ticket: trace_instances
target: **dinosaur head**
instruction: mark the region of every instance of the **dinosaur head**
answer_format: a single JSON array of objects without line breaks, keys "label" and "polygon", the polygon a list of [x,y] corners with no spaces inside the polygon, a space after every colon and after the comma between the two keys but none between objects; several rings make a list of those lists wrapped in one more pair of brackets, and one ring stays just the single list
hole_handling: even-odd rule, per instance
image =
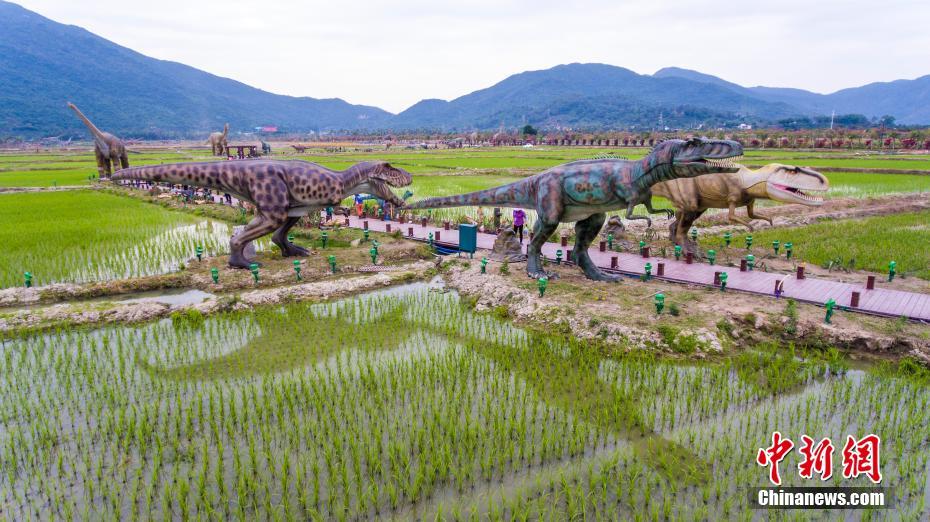
[{"label": "dinosaur head", "polygon": [[766,197],[773,200],[785,203],[795,203],[810,206],[819,206],[823,204],[823,198],[820,194],[829,189],[829,181],[825,176],[814,170],[808,168],[772,163],[754,171],[746,169],[740,171],[743,187],[751,194],[758,197]]},{"label": "dinosaur head", "polygon": [[737,172],[740,168],[736,162],[743,154],[742,146],[738,142],[727,140],[714,140],[705,138],[693,137],[686,140],[678,139],[672,139],[661,142],[650,152],[653,164],[670,164],[676,177],[692,177],[707,174]]},{"label": "dinosaur head", "polygon": [[367,178],[366,182],[368,190],[374,195],[391,203],[399,207],[404,205],[406,202],[391,191],[390,187],[403,187],[412,184],[412,175],[405,170],[394,167],[387,162],[381,161],[376,161],[372,162],[363,162],[351,167],[367,174]]}]

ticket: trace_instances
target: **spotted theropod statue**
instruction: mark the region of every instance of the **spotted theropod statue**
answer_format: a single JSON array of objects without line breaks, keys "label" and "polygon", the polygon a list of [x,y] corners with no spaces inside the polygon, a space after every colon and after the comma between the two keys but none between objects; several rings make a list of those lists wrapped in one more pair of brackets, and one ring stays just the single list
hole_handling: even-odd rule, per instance
[{"label": "spotted theropod statue", "polygon": [[122,170],[113,176],[113,180],[142,180],[199,186],[231,194],[256,206],[256,217],[238,234],[231,238],[229,266],[247,269],[252,261],[244,256],[243,249],[249,242],[272,232],[272,240],[280,249],[283,256],[307,256],[309,251],[288,241],[288,232],[302,216],[326,207],[334,207],[347,197],[360,193],[368,193],[399,207],[405,202],[393,193],[389,188],[408,186],[412,181],[411,174],[386,162],[362,162],[342,171],[334,171],[314,163],[297,160],[260,160],[181,163],[136,167]]},{"label": "spotted theropod statue", "polygon": [[114,170],[115,171],[129,167],[127,151],[123,142],[117,137],[109,133],[99,130],[74,104],[69,102],[68,107],[72,109],[82,121],[92,134],[95,146],[94,149],[98,169],[98,173],[101,178],[110,176]]},{"label": "spotted theropod statue", "polygon": [[742,146],[734,141],[692,138],[687,140],[667,140],[657,145],[642,160],[605,159],[577,161],[554,167],[535,175],[504,186],[462,195],[427,199],[408,205],[409,209],[439,208],[463,206],[493,206],[535,208],[537,217],[534,227],[534,237],[527,249],[527,272],[532,278],[547,275],[542,269],[540,254],[542,246],[562,222],[576,222],[575,260],[589,279],[608,281],[617,280],[617,276],[606,274],[595,266],[588,253],[588,247],[599,232],[608,212],[626,208],[627,219],[650,219],[646,216],[633,216],[633,208],[643,202],[650,213],[664,212],[654,210],[649,202],[650,187],[660,181],[718,173],[737,172],[738,166],[731,160],[742,155]]}]

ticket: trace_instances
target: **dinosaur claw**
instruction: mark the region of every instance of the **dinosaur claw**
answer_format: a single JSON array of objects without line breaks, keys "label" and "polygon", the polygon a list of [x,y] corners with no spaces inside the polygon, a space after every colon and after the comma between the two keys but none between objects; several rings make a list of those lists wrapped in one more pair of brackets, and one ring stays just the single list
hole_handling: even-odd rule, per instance
[{"label": "dinosaur claw", "polygon": [[293,244],[289,244],[286,249],[282,250],[282,257],[307,257],[310,253],[308,249]]},{"label": "dinosaur claw", "polygon": [[248,269],[250,265],[250,261],[243,256],[231,255],[228,261],[228,266],[232,268]]},{"label": "dinosaur claw", "polygon": [[538,271],[532,272],[528,271],[527,273],[529,277],[535,279],[542,278],[546,278],[551,280],[558,278],[558,274],[554,272]]},{"label": "dinosaur claw", "polygon": [[605,282],[619,282],[623,278],[620,276],[605,273],[599,270],[593,274],[585,273],[586,277],[591,280]]}]

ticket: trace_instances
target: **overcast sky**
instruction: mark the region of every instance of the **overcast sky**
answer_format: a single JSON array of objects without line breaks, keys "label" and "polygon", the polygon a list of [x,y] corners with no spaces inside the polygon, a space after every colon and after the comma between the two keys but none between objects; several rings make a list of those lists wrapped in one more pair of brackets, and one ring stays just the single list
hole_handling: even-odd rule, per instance
[{"label": "overcast sky", "polygon": [[506,2],[501,0],[332,1],[138,0],[17,0],[22,5],[58,22],[81,26],[98,35],[152,57],[177,61],[276,93],[321,98],[336,97],[397,112],[424,98],[451,99],[491,85],[514,73],[573,62],[597,62],[622,66],[647,75],[666,65],[698,70],[747,86],[760,85],[802,88],[824,93],[872,82],[917,77],[930,73],[930,1],[784,0],[769,2],[738,2],[635,0]]}]

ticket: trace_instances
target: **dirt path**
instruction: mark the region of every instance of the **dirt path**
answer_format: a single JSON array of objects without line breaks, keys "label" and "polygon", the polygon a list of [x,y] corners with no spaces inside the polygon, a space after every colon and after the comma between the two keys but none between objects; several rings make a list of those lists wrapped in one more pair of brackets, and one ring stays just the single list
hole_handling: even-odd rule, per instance
[{"label": "dirt path", "polygon": [[301,301],[323,301],[423,278],[435,264],[430,261],[418,261],[398,266],[394,270],[382,273],[357,273],[335,276],[310,282],[263,288],[212,296],[199,303],[176,306],[155,302],[78,301],[23,309],[0,309],[0,335],[25,330],[33,331],[64,326],[71,328],[81,326],[115,324],[127,324],[151,321],[167,317],[174,313],[191,311],[205,315],[231,310],[247,310],[255,307]]},{"label": "dirt path", "polygon": [[[511,263],[508,274],[500,274],[500,265],[489,265],[487,274],[480,274],[477,263],[456,261],[443,273],[448,285],[470,299],[476,310],[492,310],[499,315],[506,314],[518,321],[551,331],[561,331],[579,338],[602,342],[621,350],[656,350],[689,358],[700,358],[743,349],[765,341],[789,342],[821,348],[834,347],[847,351],[854,357],[898,359],[909,355],[930,365],[930,332],[926,325],[839,311],[834,314],[831,325],[824,322],[824,308],[797,303],[790,312],[787,300],[734,292],[722,293],[715,289],[657,281],[643,282],[630,278],[619,283],[601,283],[586,280],[575,267],[549,265],[559,276],[548,285],[544,298],[538,296],[535,282],[525,276],[523,263]],[[666,306],[661,315],[655,313],[654,298],[657,293],[664,293]]]}]

